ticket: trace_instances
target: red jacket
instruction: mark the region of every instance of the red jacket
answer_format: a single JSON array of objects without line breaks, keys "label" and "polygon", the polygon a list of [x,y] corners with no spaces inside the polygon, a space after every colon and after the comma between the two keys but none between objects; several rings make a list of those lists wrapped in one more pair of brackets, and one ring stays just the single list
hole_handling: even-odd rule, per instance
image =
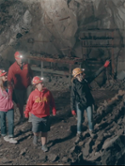
[{"label": "red jacket", "polygon": [[18,62],[16,62],[12,64],[9,69],[8,74],[8,80],[13,82],[14,83],[14,87],[17,89],[23,89],[27,88],[30,84],[31,82],[31,78],[33,75],[31,70],[29,66],[30,65],[26,63],[25,65],[24,63],[22,70],[20,67],[17,63]]},{"label": "red jacket", "polygon": [[48,89],[45,88],[41,91],[40,91],[36,89],[33,91],[31,93],[28,99],[28,100],[25,111],[24,110],[25,117],[29,118],[27,117],[29,117],[29,112],[36,116],[40,118],[45,117],[50,115],[50,105],[52,108],[53,115],[57,114],[56,113],[55,103],[53,97],[51,93]]}]

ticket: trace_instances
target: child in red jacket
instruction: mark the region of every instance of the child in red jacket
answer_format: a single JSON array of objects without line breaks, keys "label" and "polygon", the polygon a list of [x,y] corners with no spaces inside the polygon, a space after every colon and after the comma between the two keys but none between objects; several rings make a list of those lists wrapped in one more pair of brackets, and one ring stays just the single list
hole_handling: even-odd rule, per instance
[{"label": "child in red jacket", "polygon": [[50,124],[49,120],[50,110],[50,106],[52,107],[52,111],[54,116],[56,115],[56,111],[55,104],[53,97],[50,91],[46,88],[44,86],[43,82],[41,78],[37,76],[35,76],[32,81],[32,83],[35,87],[35,90],[31,92],[30,96],[29,96],[25,111],[24,112],[26,118],[30,117],[29,116],[29,112],[31,114],[32,128],[32,130],[34,134],[33,144],[36,145],[37,145],[38,137],[39,133],[42,132],[41,139],[42,146],[42,150],[45,152],[49,150],[48,149],[46,145],[47,141],[47,132],[50,131]]}]

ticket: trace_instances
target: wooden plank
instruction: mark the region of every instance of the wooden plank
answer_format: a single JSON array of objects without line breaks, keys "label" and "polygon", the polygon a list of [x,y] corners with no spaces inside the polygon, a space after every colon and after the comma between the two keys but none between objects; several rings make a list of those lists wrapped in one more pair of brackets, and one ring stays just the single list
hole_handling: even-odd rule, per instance
[{"label": "wooden plank", "polygon": [[80,62],[83,60],[80,58],[74,58],[73,60],[67,59],[59,59],[47,58],[43,57],[31,56],[27,56],[28,59],[31,59],[41,61],[51,62],[58,63],[71,64],[75,64],[76,62]]},{"label": "wooden plank", "polygon": [[91,47],[98,48],[104,48],[109,47],[107,48],[119,47],[121,45],[113,45],[115,46],[109,45],[105,45],[101,46],[100,44],[100,46],[94,45],[92,46],[81,46],[87,48]]},{"label": "wooden plank", "polygon": [[[52,73],[63,75],[68,75],[69,76],[70,75],[69,72],[62,71],[56,70],[45,68],[43,68],[43,72]],[[42,68],[38,67],[31,66],[31,69],[35,71],[40,71],[41,73],[41,69]]]},{"label": "wooden plank", "polygon": [[85,33],[96,33],[101,32],[99,33],[105,32],[109,32],[116,31],[114,29],[110,30],[112,29],[101,29],[97,30],[82,30],[80,33],[80,34]]},{"label": "wooden plank", "polygon": [[44,70],[43,65],[43,61],[41,61],[41,77],[43,77],[43,68]]},{"label": "wooden plank", "polygon": [[101,39],[97,38],[89,39],[91,38],[78,38],[82,41],[103,41],[108,40],[106,41],[111,40],[115,39],[113,38],[106,38],[102,39],[101,37]]},{"label": "wooden plank", "polygon": [[72,70],[71,72],[72,68],[71,63],[69,66],[69,87],[71,84],[71,78]]},{"label": "wooden plank", "polygon": [[28,63],[30,64],[30,59],[28,59]]}]

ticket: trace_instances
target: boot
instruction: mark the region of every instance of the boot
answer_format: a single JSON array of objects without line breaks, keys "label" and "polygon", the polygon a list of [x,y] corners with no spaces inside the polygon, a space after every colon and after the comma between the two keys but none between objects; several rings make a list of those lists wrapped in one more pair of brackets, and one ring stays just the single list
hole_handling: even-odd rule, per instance
[{"label": "boot", "polygon": [[43,152],[47,152],[48,151],[48,147],[46,145],[42,145],[42,148]]},{"label": "boot", "polygon": [[93,130],[89,130],[90,137],[93,138],[95,136],[95,132]]},{"label": "boot", "polygon": [[33,143],[36,147],[38,143],[38,136],[34,135],[33,142]]},{"label": "boot", "polygon": [[75,139],[75,144],[79,143],[82,139],[82,134],[81,133],[77,133],[76,140]]}]

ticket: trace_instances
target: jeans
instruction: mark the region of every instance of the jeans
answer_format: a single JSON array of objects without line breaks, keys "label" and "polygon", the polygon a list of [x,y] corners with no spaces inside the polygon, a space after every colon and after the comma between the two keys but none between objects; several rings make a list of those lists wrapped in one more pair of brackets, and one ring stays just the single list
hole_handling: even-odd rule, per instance
[{"label": "jeans", "polygon": [[8,133],[9,137],[13,137],[14,135],[14,110],[12,110],[14,109],[10,110],[7,112],[0,111],[0,119],[1,133],[2,136],[6,136],[6,119],[7,117],[8,125]]},{"label": "jeans", "polygon": [[[83,117],[84,110],[80,110],[78,106],[78,104],[76,104],[77,116],[77,133],[81,133],[82,129]],[[92,130],[94,129],[93,120],[93,107],[92,106],[88,106],[86,109],[88,121],[89,129]]]}]

